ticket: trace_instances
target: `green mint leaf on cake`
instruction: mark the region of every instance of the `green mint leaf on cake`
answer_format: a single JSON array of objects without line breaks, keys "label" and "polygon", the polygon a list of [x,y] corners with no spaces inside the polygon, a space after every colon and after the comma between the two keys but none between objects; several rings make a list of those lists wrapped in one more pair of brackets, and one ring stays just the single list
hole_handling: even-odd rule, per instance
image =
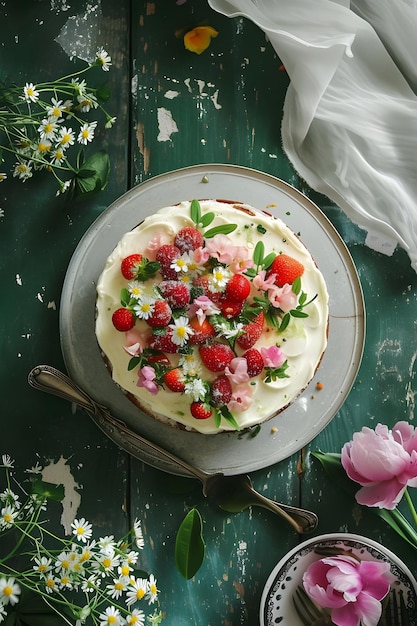
[{"label": "green mint leaf on cake", "polygon": [[191,203],[190,208],[190,212],[191,218],[194,223],[197,227],[200,223],[201,221],[201,208],[200,203],[195,198]]},{"label": "green mint leaf on cake", "polygon": [[287,359],[279,368],[267,367],[265,368],[266,376],[264,380],[265,383],[269,383],[283,378],[289,378],[289,376],[285,373],[288,368],[288,364]]},{"label": "green mint leaf on cake", "polygon": [[205,238],[211,238],[218,234],[222,234],[226,235],[232,233],[235,229],[236,231],[237,225],[235,224],[224,224],[212,228],[205,232],[204,235]]},{"label": "green mint leaf on cake", "polygon": [[215,218],[215,214],[213,212],[209,212],[201,217],[200,224],[203,228],[205,228],[211,224]]},{"label": "green mint leaf on cake", "polygon": [[217,410],[220,415],[236,429],[234,430],[240,430],[240,427],[238,423],[226,405],[224,405],[218,409]]}]

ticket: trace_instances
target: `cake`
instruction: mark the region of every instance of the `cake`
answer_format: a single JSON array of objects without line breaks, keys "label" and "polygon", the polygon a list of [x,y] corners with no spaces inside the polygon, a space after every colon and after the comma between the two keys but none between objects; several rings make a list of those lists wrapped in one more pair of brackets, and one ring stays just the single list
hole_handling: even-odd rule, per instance
[{"label": "cake", "polygon": [[174,427],[209,434],[246,429],[261,424],[285,409],[301,394],[315,374],[326,348],[328,327],[328,294],[324,279],[306,246],[280,219],[243,203],[214,200],[192,200],[159,210],[123,236],[107,260],[97,285],[96,316],[96,337],[105,361],[114,381],[138,407],[138,421],[142,411]]}]

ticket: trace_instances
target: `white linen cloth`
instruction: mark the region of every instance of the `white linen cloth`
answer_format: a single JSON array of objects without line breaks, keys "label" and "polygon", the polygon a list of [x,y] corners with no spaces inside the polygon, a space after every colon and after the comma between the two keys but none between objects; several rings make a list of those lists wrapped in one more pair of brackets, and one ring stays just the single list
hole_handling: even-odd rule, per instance
[{"label": "white linen cloth", "polygon": [[371,247],[391,255],[398,243],[407,251],[413,268],[417,272],[417,96],[417,0],[208,0],[212,8],[229,17],[246,16],[264,31],[288,72],[290,83],[286,94],[281,131],[284,150],[298,172],[312,188],[324,194],[340,206],[353,221],[368,232],[366,243]]}]

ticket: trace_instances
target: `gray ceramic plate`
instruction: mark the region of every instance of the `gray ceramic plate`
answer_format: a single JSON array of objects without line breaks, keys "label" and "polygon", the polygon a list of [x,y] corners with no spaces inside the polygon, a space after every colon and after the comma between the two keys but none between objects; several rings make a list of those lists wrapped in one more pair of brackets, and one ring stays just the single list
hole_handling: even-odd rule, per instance
[{"label": "gray ceramic plate", "polygon": [[[365,337],[365,322],[363,296],[357,273],[349,252],[335,229],[320,209],[301,193],[286,183],[272,176],[242,167],[214,164],[187,168],[155,177],[136,187],[117,200],[93,223],[80,242],[69,265],[63,288],[60,313],[61,345],[68,373],[78,385],[138,433],[208,471],[222,471],[227,474],[236,474],[264,468],[292,455],[313,439],[333,418],[347,397],[359,369]],[[106,260],[124,233],[160,208],[193,198],[211,198],[242,201],[280,217],[294,232],[298,233],[314,257],[327,282],[329,294],[330,321],[328,346],[316,377],[303,394],[286,410],[263,425],[256,437],[246,433],[226,433],[218,435],[204,435],[176,430],[140,412],[111,380],[102,360],[95,336],[95,287]],[[136,457],[158,468],[175,473],[183,473],[147,453],[133,440],[100,421],[99,425],[113,441]],[[323,389],[317,393],[314,388],[318,380],[323,383]]]},{"label": "gray ceramic plate", "polygon": [[386,561],[390,563],[391,572],[396,578],[390,588],[402,593],[410,619],[409,626],[416,626],[417,622],[416,610],[417,606],[417,582],[413,575],[403,562],[394,554],[378,543],[358,535],[346,533],[344,534],[329,534],[320,536],[307,540],[292,550],[284,556],[271,573],[263,591],[260,608],[260,626],[274,626],[278,624],[296,626],[303,626],[294,609],[292,598],[298,585],[302,583],[302,577],[309,564],[324,557],[315,552],[315,548],[336,548],[350,551],[357,557],[364,560]]}]

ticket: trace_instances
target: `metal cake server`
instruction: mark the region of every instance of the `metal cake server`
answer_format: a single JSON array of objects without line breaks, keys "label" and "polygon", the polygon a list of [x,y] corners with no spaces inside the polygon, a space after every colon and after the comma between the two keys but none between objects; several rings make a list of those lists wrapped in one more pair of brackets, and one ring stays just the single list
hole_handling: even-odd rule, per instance
[{"label": "metal cake server", "polygon": [[124,422],[111,415],[107,409],[95,401],[62,372],[48,365],[38,365],[29,372],[28,382],[34,388],[61,397],[80,406],[95,418],[105,421],[156,456],[167,461],[184,470],[190,475],[200,480],[203,487],[203,494],[213,503],[228,512],[234,513],[239,512],[251,506],[261,506],[281,516],[288,521],[299,534],[311,533],[318,525],[318,517],[314,512],[276,502],[264,496],[253,489],[251,480],[248,475],[241,475],[227,476],[222,473],[208,473],[192,465],[130,429]]}]

